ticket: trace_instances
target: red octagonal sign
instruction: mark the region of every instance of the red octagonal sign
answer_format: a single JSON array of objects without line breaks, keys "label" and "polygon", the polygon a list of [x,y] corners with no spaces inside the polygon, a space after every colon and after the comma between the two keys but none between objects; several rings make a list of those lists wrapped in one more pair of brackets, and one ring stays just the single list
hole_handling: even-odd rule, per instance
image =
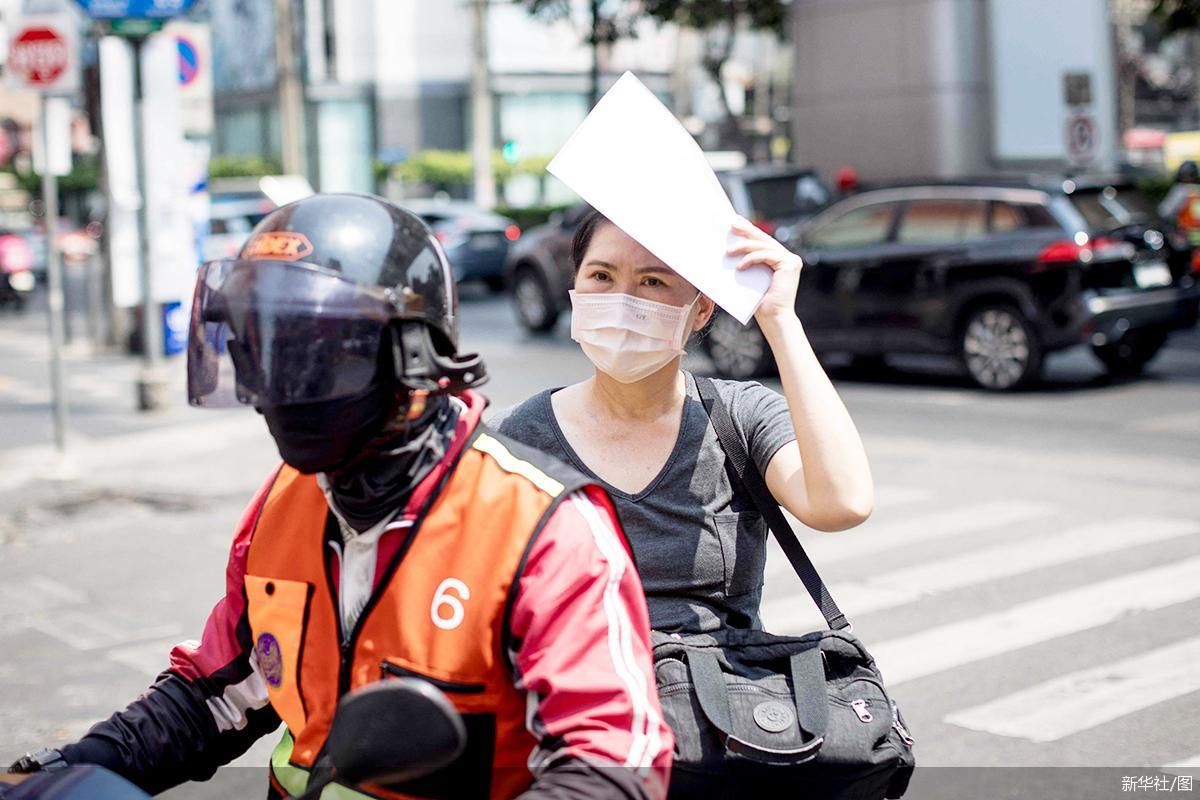
[{"label": "red octagonal sign", "polygon": [[63,74],[68,65],[70,55],[67,44],[56,31],[48,27],[30,27],[21,32],[12,42],[8,63],[8,68],[19,76],[32,88],[53,86]]}]

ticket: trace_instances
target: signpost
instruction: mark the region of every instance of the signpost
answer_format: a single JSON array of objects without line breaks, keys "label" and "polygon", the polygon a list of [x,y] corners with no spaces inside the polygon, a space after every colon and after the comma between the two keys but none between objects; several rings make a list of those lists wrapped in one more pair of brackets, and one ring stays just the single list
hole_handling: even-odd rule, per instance
[{"label": "signpost", "polygon": [[195,0],[75,0],[92,19],[108,22],[111,33],[128,38],[133,48],[134,96],[134,130],[139,238],[138,255],[141,295],[141,333],[143,360],[137,383],[137,399],[140,410],[155,410],[168,406],[167,378],[162,365],[162,323],[153,278],[154,271],[150,255],[145,148],[146,143],[142,65],[142,48],[148,36],[161,28],[164,21],[185,14]]},{"label": "signpost", "polygon": [[1092,107],[1091,75],[1086,72],[1065,72],[1063,76],[1063,97],[1066,110],[1064,125],[1065,146],[1068,163],[1073,168],[1082,169],[1093,165],[1099,154],[1099,134],[1098,123]]},{"label": "signpost", "polygon": [[79,49],[74,21],[68,14],[25,16],[14,26],[6,71],[9,84],[17,88],[39,92],[41,99],[36,163],[42,176],[43,207],[47,245],[48,296],[54,429],[55,445],[60,452],[65,452],[68,423],[62,350],[64,335],[63,320],[64,300],[61,256],[57,239],[58,197],[56,176],[70,172],[69,124],[70,118],[69,106],[62,96],[72,94],[79,88]]}]

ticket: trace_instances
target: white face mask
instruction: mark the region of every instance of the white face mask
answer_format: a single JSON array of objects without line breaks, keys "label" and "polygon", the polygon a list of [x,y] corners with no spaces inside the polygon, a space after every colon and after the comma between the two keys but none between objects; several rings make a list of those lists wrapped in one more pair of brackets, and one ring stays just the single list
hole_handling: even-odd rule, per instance
[{"label": "white face mask", "polygon": [[622,383],[633,383],[659,370],[674,358],[681,355],[690,331],[691,312],[700,295],[686,306],[679,307],[618,293],[581,293],[571,290],[572,311],[571,335],[598,370]]}]

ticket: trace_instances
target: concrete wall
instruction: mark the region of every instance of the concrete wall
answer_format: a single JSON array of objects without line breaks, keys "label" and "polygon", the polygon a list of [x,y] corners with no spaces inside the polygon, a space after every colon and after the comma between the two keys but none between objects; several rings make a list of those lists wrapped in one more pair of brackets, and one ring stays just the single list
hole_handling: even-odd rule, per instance
[{"label": "concrete wall", "polygon": [[1103,169],[1115,167],[1117,151],[1116,77],[1112,29],[1106,0],[1000,0],[992,0],[988,9],[987,28],[989,32],[993,86],[994,154],[998,161],[1018,163],[1062,162],[1066,157],[1064,74],[1069,72],[1089,74],[1092,99],[1090,110],[1099,137],[1095,164]]},{"label": "concrete wall", "polygon": [[794,159],[828,175],[844,163],[853,165],[866,181],[914,175],[946,175],[983,170],[990,160],[990,101],[984,0],[808,0],[793,4],[794,71],[792,125]]}]

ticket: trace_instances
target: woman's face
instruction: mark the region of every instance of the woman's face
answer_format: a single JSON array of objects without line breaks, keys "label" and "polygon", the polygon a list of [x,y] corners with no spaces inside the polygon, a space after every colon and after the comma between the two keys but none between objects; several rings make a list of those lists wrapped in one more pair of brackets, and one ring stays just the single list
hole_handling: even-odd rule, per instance
[{"label": "woman's face", "polygon": [[[602,223],[595,230],[575,277],[574,288],[578,293],[620,293],[679,307],[690,305],[697,295],[696,289],[636,241],[612,223]],[[706,323],[713,310],[713,303],[702,295],[698,303],[697,328]]]}]

